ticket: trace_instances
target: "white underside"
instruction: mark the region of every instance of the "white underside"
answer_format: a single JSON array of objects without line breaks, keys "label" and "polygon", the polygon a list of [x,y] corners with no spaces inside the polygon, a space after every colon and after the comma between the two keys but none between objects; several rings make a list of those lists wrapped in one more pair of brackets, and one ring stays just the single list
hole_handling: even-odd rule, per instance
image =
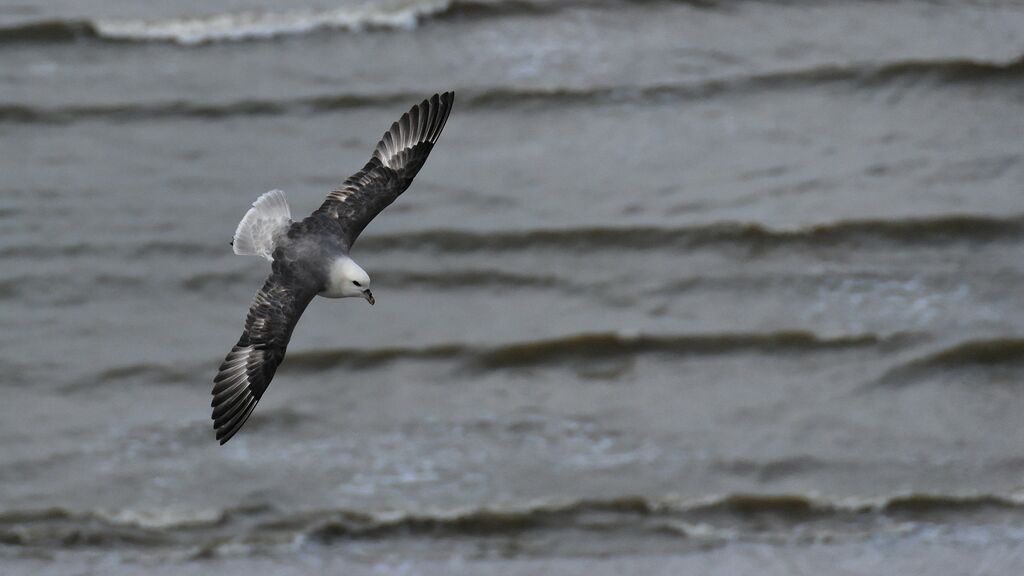
[{"label": "white underside", "polygon": [[253,203],[253,207],[248,210],[236,229],[232,244],[235,255],[254,255],[263,257],[269,260],[273,259],[272,255],[278,238],[285,234],[292,222],[286,196],[282,190],[272,190],[263,194]]}]

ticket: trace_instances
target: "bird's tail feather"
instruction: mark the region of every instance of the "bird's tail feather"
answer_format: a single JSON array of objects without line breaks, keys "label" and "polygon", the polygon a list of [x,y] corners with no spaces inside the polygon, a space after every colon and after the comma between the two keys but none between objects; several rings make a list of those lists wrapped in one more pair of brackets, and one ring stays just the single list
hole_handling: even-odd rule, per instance
[{"label": "bird's tail feather", "polygon": [[240,222],[235,232],[232,244],[234,253],[240,255],[257,255],[272,261],[272,256],[277,239],[286,232],[291,223],[290,209],[284,192],[280,190],[272,190],[263,194],[256,200]]}]

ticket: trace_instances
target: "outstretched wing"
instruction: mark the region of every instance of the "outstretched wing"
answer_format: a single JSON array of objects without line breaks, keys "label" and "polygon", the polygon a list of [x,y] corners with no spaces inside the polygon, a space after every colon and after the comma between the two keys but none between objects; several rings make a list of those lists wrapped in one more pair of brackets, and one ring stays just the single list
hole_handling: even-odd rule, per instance
[{"label": "outstretched wing", "polygon": [[440,95],[436,94],[413,108],[392,125],[377,145],[369,162],[358,172],[347,179],[340,188],[330,193],[324,203],[314,214],[325,214],[338,219],[342,225],[345,243],[349,248],[369,222],[408,188],[412,180],[424,164],[448,117],[454,100],[454,92],[447,92]]},{"label": "outstretched wing", "polygon": [[248,418],[265,391],[284,357],[291,334],[299,318],[316,293],[315,288],[302,286],[295,282],[290,282],[290,276],[276,270],[268,278],[261,290],[257,293],[249,310],[243,334],[221,365],[213,385],[212,416],[217,439],[223,445],[239,430]]}]

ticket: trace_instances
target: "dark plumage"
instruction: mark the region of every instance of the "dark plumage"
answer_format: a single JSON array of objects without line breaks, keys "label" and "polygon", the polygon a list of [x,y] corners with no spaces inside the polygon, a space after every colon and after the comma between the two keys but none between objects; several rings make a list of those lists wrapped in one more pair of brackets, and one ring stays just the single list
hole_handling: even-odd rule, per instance
[{"label": "dark plumage", "polygon": [[445,125],[453,102],[454,94],[450,92],[432,98],[413,108],[392,125],[377,145],[369,162],[359,171],[347,179],[340,188],[330,193],[325,201],[313,215],[324,215],[337,219],[343,223],[343,236],[346,246],[350,247],[369,222],[408,188],[414,177],[422,167]]},{"label": "dark plumage", "polygon": [[[318,294],[333,297],[357,295],[337,291],[342,280],[361,288],[358,278],[365,278],[365,297],[373,304],[367,275],[347,257],[352,244],[370,221],[407,189],[425,161],[444,127],[452,106],[454,95],[450,92],[423,101],[395,122],[377,145],[369,162],[330,194],[318,210],[300,222],[253,213],[254,225],[245,232],[256,234],[257,246],[260,240],[273,246],[272,272],[251,305],[241,337],[221,365],[213,385],[212,416],[217,439],[222,445],[234,436],[246,421],[264,393],[283,359],[293,330],[299,318],[312,299]],[[274,191],[274,201],[287,217],[288,209],[281,191]],[[249,214],[239,227],[251,224]],[[262,198],[253,206],[255,211],[260,204]]]}]

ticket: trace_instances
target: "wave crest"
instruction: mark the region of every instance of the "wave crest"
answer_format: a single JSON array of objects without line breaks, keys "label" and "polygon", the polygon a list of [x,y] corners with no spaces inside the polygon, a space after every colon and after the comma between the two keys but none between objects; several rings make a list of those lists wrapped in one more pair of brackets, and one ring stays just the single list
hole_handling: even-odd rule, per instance
[{"label": "wave crest", "polygon": [[[776,249],[843,247],[853,243],[858,249],[925,246],[932,248],[958,243],[971,244],[1024,241],[1024,215],[1001,217],[983,215],[953,214],[913,218],[844,220],[793,229],[773,228],[758,223],[726,222],[674,227],[644,226],[604,226],[509,230],[432,229],[388,234],[374,234],[360,240],[361,250],[381,252],[387,251],[445,253],[532,252],[540,250],[554,250],[568,254],[596,251],[736,249],[759,253]],[[116,244],[83,243],[46,245],[14,244],[0,249],[0,257],[50,259],[100,252],[137,257],[176,255],[219,257],[225,254],[225,244],[176,239],[157,239],[126,247]],[[207,275],[197,276],[185,282],[185,289],[197,289],[208,283],[217,283],[217,277]],[[398,278],[429,282],[428,275],[396,274]],[[479,281],[479,274],[468,273],[468,278]],[[537,281],[543,284],[553,282],[549,277]]]},{"label": "wave crest", "polygon": [[[790,90],[841,82],[849,84],[854,89],[902,82],[912,84],[998,83],[1003,82],[1018,84],[1024,79],[1024,56],[1008,62],[979,61],[963,59],[924,61],[899,61],[878,65],[866,64],[828,65],[796,70],[783,70],[759,74],[642,86],[531,87],[517,88],[501,86],[479,89],[460,89],[460,107],[490,110],[521,106],[584,106],[621,103],[654,104],[684,100],[704,100],[725,94],[746,94],[776,90]],[[372,94],[349,93],[312,95],[280,99],[246,99],[224,102],[198,102],[184,99],[162,101],[75,105],[44,108],[22,103],[0,104],[0,122],[17,123],[64,124],[81,121],[130,121],[176,119],[217,119],[235,117],[321,114],[361,108],[399,105],[421,99],[423,95],[406,91]],[[24,31],[6,31],[16,37],[30,33],[51,34],[57,37],[69,37],[77,33],[70,30],[90,30],[91,24],[77,24],[63,31],[58,24],[37,24]],[[5,30],[0,28],[0,44],[4,41]],[[56,26],[58,30],[47,32],[50,26]]]},{"label": "wave crest", "polygon": [[[571,106],[625,103],[652,104],[691,100],[704,100],[725,94],[747,94],[777,90],[791,90],[845,82],[854,89],[900,83],[912,84],[1003,83],[1019,84],[1024,78],[1024,57],[1006,62],[982,61],[963,59],[924,61],[899,61],[877,65],[869,64],[828,65],[796,70],[783,70],[759,74],[642,86],[602,86],[570,87],[560,86],[521,88],[500,86],[482,89],[460,88],[460,107],[491,110],[519,106]],[[418,100],[423,94],[401,92],[372,94],[329,94],[270,100],[248,99],[219,103],[176,100],[141,103],[123,103],[41,108],[26,104],[0,104],[0,122],[58,124],[87,120],[125,121],[171,119],[214,119],[232,117],[320,114],[366,107],[390,106]],[[91,25],[82,24],[75,28],[88,29]],[[0,43],[5,32],[0,28]]]},{"label": "wave crest", "polygon": [[368,350],[342,349],[296,352],[289,354],[289,368],[295,370],[319,371],[343,366],[351,369],[370,368],[396,361],[407,360],[458,360],[468,369],[484,370],[534,366],[582,360],[597,360],[642,354],[707,355],[743,352],[758,353],[795,353],[837,351],[878,346],[899,346],[913,338],[907,334],[884,338],[873,334],[824,339],[806,331],[759,333],[676,335],[653,335],[618,333],[584,333],[555,338],[491,346],[476,346],[460,343],[444,344],[418,348],[385,348]]},{"label": "wave crest", "polygon": [[793,229],[774,229],[755,223],[724,222],[698,226],[672,228],[658,227],[595,227],[478,232],[461,230],[438,230],[368,237],[360,243],[364,248],[376,250],[475,252],[557,249],[563,251],[604,249],[689,249],[728,245],[760,250],[779,247],[811,246],[815,247],[840,245],[846,243],[896,245],[945,245],[952,242],[985,242],[1024,239],[1024,217],[998,218],[980,215],[943,215],[932,217],[897,219],[846,220]]},{"label": "wave crest", "polygon": [[980,339],[961,342],[917,358],[895,367],[888,371],[877,381],[881,384],[902,385],[913,383],[932,376],[947,376],[954,371],[968,369],[983,369],[988,371],[1007,368],[1016,369],[1024,368],[1024,338],[1011,338]]},{"label": "wave crest", "polygon": [[[60,548],[75,547],[196,547],[209,553],[210,542],[246,543],[291,542],[297,537],[308,542],[327,545],[354,540],[387,540],[399,538],[482,538],[540,532],[570,535],[582,532],[629,533],[641,536],[671,535],[698,538],[757,538],[759,534],[805,528],[812,521],[825,530],[855,533],[871,526],[887,525],[894,521],[949,523],[981,515],[1021,521],[1024,507],[1016,495],[981,494],[955,495],[911,493],[872,499],[824,499],[795,494],[734,494],[698,499],[625,497],[540,504],[506,508],[476,508],[428,513],[400,513],[378,514],[348,510],[324,510],[289,514],[264,506],[221,510],[190,516],[141,514],[135,511],[74,513],[61,508],[32,511],[11,511],[0,513],[0,543],[12,546]],[[199,557],[216,555],[199,553]]]},{"label": "wave crest", "polygon": [[163,42],[187,46],[219,42],[256,41],[327,31],[363,32],[369,30],[411,30],[424,20],[449,17],[474,18],[523,13],[542,13],[554,10],[552,6],[520,0],[493,1],[481,0],[421,0],[417,2],[373,3],[361,6],[316,10],[309,9],[273,12],[252,11],[144,20],[107,18],[71,20],[50,20],[0,28],[0,43],[50,43],[95,40],[138,43]]}]

